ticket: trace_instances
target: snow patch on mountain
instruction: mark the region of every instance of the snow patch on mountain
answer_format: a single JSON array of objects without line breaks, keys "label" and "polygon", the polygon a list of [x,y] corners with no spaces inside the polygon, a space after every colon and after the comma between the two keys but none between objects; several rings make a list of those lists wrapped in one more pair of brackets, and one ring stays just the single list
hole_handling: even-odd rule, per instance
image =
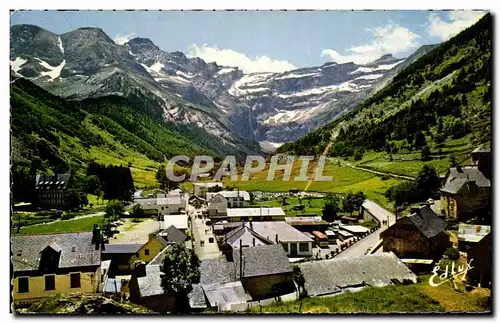
[{"label": "snow patch on mountain", "polygon": [[372,80],[377,79],[384,76],[383,74],[366,74],[368,75],[363,75],[355,78],[354,80],[361,79]]},{"label": "snow patch on mountain", "polygon": [[14,61],[10,61],[10,64],[13,71],[17,74],[18,72],[21,68],[27,61],[27,60],[20,57],[17,57]]},{"label": "snow patch on mountain", "polygon": [[345,82],[338,85],[333,85],[314,88],[302,91],[290,93],[291,94],[278,94],[277,96],[284,99],[295,97],[301,97],[315,95],[319,95],[324,94],[330,92],[359,92],[360,86],[351,82]]},{"label": "snow patch on mountain", "polygon": [[181,71],[176,71],[176,73],[177,75],[187,79],[190,79],[194,77],[196,75],[190,74],[192,73],[187,74]]},{"label": "snow patch on mountain", "polygon": [[324,109],[328,104],[328,102],[317,105],[312,108],[307,108],[295,110],[282,110],[273,116],[268,118],[264,120],[264,124],[290,123],[291,122],[302,122],[309,119],[319,112],[324,110]]},{"label": "snow patch on mountain", "polygon": [[64,49],[61,38],[59,35],[58,40],[58,47],[59,47],[62,54],[64,54]]},{"label": "snow patch on mountain", "polygon": [[251,74],[246,74],[241,78],[234,83],[228,91],[229,94],[235,96],[241,96],[252,92],[260,92],[258,91],[246,89],[241,89],[244,87],[258,86],[266,83],[268,79],[272,77],[274,73],[255,73]]},{"label": "snow patch on mountain", "polygon": [[41,72],[41,76],[48,76],[50,77],[50,81],[52,81],[60,76],[62,70],[65,65],[66,61],[64,59],[61,64],[57,66],[52,66],[46,62],[38,58],[34,58],[40,62],[40,65],[49,70],[50,71],[47,71]]},{"label": "snow patch on mountain", "polygon": [[378,65],[377,67],[360,67],[354,71],[349,74],[364,73],[370,73],[375,71],[384,70],[390,70],[392,69],[404,61],[405,60],[402,60],[395,63],[391,64]]},{"label": "snow patch on mountain", "polygon": [[215,74],[217,76],[230,73],[236,70],[235,68],[224,68],[220,70]]},{"label": "snow patch on mountain", "polygon": [[270,153],[274,153],[276,150],[278,148],[284,144],[284,143],[273,142],[265,140],[261,141],[260,140],[259,144],[262,150]]},{"label": "snow patch on mountain", "polygon": [[293,73],[278,77],[276,77],[275,80],[279,80],[296,78],[311,77],[320,77],[321,75],[317,73],[296,74]]}]

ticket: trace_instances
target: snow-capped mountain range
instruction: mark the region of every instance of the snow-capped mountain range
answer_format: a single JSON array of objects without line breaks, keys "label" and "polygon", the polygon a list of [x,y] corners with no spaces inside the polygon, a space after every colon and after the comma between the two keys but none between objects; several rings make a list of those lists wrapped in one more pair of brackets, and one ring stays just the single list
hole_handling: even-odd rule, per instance
[{"label": "snow-capped mountain range", "polygon": [[49,91],[63,97],[76,100],[113,94],[127,96],[137,91],[150,97],[163,107],[165,122],[203,129],[220,142],[230,151],[234,149],[248,153],[259,150],[257,142],[261,142],[262,150],[272,150],[281,143],[293,140],[349,111],[385,84],[400,70],[429,50],[429,46],[421,49],[407,59],[398,59],[389,54],[367,65],[327,63],[319,67],[304,68],[282,73],[260,73],[244,74],[239,68],[208,63],[197,57],[189,58],[181,52],[165,53],[147,38],[135,38],[123,45],[118,45],[99,28],[82,28],[58,36],[37,26],[27,25],[16,25],[11,27],[11,74],[15,77],[25,77]]}]

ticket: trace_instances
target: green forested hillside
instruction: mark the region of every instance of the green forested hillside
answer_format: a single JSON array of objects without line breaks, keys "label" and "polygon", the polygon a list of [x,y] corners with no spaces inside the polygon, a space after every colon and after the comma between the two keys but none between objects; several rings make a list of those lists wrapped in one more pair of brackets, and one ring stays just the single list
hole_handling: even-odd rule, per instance
[{"label": "green forested hillside", "polygon": [[[480,143],[490,140],[491,134],[491,54],[492,42],[491,17],[488,13],[479,21],[453,38],[437,47],[410,65],[401,72],[386,86],[352,112],[324,127],[312,132],[296,141],[280,146],[279,152],[293,152],[297,154],[321,154],[333,137],[333,142],[329,152],[329,156],[354,157],[355,161],[362,159],[366,151],[383,151],[387,154],[414,154],[423,152],[425,158],[441,158],[454,151],[460,152]],[[461,146],[451,152],[445,143],[466,137]]]},{"label": "green forested hillside", "polygon": [[[159,162],[174,155],[182,154],[191,156],[197,154],[213,154],[211,150],[201,147],[191,140],[172,130],[162,122],[162,111],[146,99],[138,95],[132,98],[108,97],[78,101],[68,101],[49,93],[25,79],[19,79],[11,84],[11,114],[12,174],[15,183],[21,181],[30,174],[47,171],[62,172],[83,170],[91,160],[106,164],[131,165],[135,183],[144,186],[154,182],[154,173]],[[17,191],[13,186],[14,197]]]}]

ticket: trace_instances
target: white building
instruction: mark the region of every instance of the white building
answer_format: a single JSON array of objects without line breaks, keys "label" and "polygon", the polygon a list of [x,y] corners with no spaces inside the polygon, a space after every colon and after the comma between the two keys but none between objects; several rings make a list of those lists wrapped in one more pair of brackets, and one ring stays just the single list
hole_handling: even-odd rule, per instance
[{"label": "white building", "polygon": [[171,226],[173,226],[180,230],[184,232],[188,229],[188,218],[187,214],[172,214],[168,215],[165,215],[163,221],[163,229],[167,229]]},{"label": "white building", "polygon": [[265,207],[256,207],[254,208],[227,208],[225,214],[221,213],[215,214],[211,218],[223,220],[227,220],[231,222],[248,221],[285,221],[285,213],[281,207],[263,208]]},{"label": "white building", "polygon": [[158,215],[177,214],[181,212],[185,207],[185,203],[183,197],[180,195],[166,195],[164,196],[160,195],[160,197],[153,198],[149,198],[135,199],[135,202],[141,206],[143,210],[156,210]]}]

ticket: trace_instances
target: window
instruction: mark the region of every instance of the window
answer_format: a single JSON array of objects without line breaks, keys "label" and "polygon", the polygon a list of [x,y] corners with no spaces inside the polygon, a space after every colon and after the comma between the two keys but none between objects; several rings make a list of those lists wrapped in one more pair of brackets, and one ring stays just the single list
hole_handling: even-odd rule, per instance
[{"label": "window", "polygon": [[299,243],[299,251],[301,252],[305,252],[309,251],[309,248],[308,243]]},{"label": "window", "polygon": [[282,244],[283,247],[286,253],[287,252],[288,253],[289,252],[288,247],[288,243],[284,244]]},{"label": "window", "polygon": [[136,257],[139,257],[139,253],[136,253]]},{"label": "window", "polygon": [[29,278],[27,277],[21,277],[23,278],[18,278],[18,292],[20,293],[24,293],[29,292]]},{"label": "window", "polygon": [[47,291],[51,290],[55,290],[55,275],[48,275],[50,276],[45,276],[45,290]]},{"label": "window", "polygon": [[149,249],[145,249],[145,254],[146,256],[150,254],[149,251]]},{"label": "window", "polygon": [[81,284],[80,273],[73,273],[71,274],[70,275],[70,288],[80,288],[81,286]]}]

